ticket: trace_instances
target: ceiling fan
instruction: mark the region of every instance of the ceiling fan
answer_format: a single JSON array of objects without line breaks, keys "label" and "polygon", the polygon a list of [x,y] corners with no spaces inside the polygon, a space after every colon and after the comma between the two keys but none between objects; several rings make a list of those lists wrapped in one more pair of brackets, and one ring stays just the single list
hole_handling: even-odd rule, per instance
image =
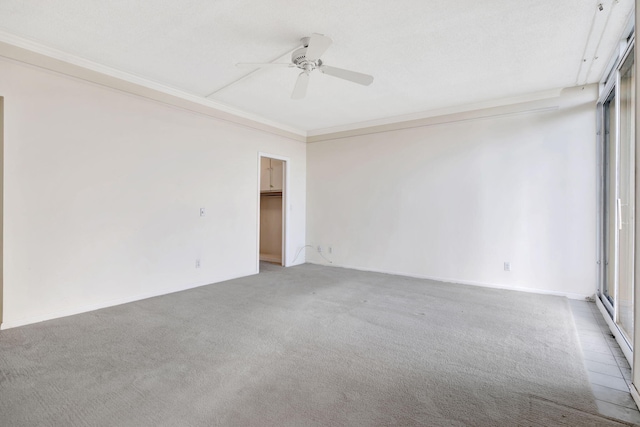
[{"label": "ceiling fan", "polygon": [[303,47],[296,49],[292,54],[291,59],[291,63],[243,63],[235,64],[239,67],[250,68],[264,68],[287,67],[291,68],[296,67],[302,70],[298,77],[293,91],[291,97],[293,99],[301,99],[305,97],[307,90],[310,74],[314,70],[318,69],[322,73],[367,86],[373,82],[373,76],[348,70],[325,65],[320,58],[332,43],[332,39],[320,34],[315,33],[308,37],[302,38],[301,40]]}]

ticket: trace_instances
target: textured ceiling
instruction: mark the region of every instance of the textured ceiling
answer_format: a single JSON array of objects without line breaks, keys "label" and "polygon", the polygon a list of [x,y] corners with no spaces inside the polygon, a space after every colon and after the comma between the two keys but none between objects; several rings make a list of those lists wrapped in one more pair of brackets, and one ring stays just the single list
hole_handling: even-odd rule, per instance
[{"label": "textured ceiling", "polygon": [[[500,0],[397,0],[393,1],[295,0],[159,0],[155,1],[127,0],[98,1],[94,0],[0,0],[0,31],[202,97],[215,92],[209,99],[307,132],[467,104],[599,81],[633,9],[633,0],[548,0],[526,1]],[[329,36],[335,41],[322,58],[326,64],[374,75],[373,85],[365,87],[313,72],[306,99],[290,100],[298,69],[262,69],[236,82],[252,71],[235,67],[240,62],[289,62],[289,52],[299,45],[299,39],[314,32]]]}]

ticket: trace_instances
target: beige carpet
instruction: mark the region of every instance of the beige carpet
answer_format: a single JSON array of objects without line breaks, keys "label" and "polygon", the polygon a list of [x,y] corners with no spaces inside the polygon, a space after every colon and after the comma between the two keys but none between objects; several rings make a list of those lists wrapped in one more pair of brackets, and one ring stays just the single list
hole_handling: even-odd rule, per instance
[{"label": "beige carpet", "polygon": [[262,274],[84,314],[0,332],[0,425],[5,426],[213,426],[362,426],[625,425],[598,416],[583,363],[570,308],[565,298],[450,284],[336,268],[307,265],[286,269],[270,266]]}]

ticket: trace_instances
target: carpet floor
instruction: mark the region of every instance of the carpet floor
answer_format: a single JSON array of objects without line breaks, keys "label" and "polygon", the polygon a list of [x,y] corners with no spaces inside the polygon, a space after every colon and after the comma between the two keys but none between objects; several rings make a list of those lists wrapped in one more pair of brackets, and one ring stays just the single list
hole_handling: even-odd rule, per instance
[{"label": "carpet floor", "polygon": [[308,264],[288,269],[268,265],[261,274],[122,305],[0,332],[0,426],[457,426],[628,425],[598,416],[585,369],[571,311],[566,298],[452,284]]}]

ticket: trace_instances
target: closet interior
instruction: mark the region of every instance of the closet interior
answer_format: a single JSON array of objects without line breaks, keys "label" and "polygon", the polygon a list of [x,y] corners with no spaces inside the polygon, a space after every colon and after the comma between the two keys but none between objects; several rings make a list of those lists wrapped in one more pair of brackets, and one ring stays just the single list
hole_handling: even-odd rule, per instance
[{"label": "closet interior", "polygon": [[284,176],[285,170],[284,165],[285,161],[261,156],[260,173],[260,261],[266,261],[283,265],[283,198]]}]

